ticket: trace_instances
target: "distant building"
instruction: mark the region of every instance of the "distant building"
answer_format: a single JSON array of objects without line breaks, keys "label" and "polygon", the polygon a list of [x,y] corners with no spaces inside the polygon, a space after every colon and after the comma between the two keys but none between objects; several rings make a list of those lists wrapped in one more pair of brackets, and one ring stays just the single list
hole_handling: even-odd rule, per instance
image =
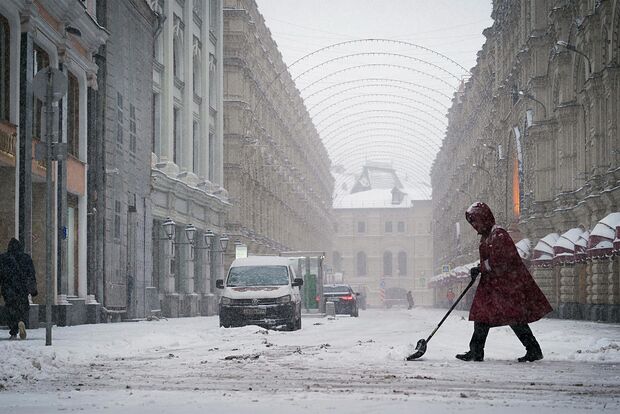
[{"label": "distant building", "polygon": [[224,0],[224,7],[224,153],[224,179],[232,206],[225,225],[231,237],[247,245],[249,254],[277,254],[281,251],[298,250],[331,251],[333,228],[331,201],[334,183],[330,170],[330,160],[274,41],[254,0]]},{"label": "distant building", "polygon": [[375,307],[391,306],[399,300],[402,305],[407,305],[405,293],[411,289],[416,305],[433,305],[432,291],[426,286],[433,271],[432,258],[431,202],[407,187],[406,182],[402,182],[391,167],[383,164],[368,163],[359,176],[354,180],[350,194],[338,197],[334,202],[334,213],[336,225],[331,261],[335,274],[342,273],[343,280],[353,286],[357,291],[366,292],[368,306]]}]

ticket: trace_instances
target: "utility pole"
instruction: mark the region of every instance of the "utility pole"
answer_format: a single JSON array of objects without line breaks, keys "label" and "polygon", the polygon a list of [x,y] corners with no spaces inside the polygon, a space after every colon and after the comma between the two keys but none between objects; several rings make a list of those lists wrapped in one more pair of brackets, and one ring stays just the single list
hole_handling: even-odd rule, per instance
[{"label": "utility pole", "polygon": [[46,346],[52,345],[52,304],[54,297],[54,290],[52,284],[52,256],[53,238],[52,205],[53,190],[52,173],[53,162],[64,158],[66,153],[66,145],[60,144],[56,141],[53,125],[55,109],[58,105],[58,101],[65,95],[67,88],[67,77],[57,69],[48,67],[38,71],[33,80],[33,93],[45,103],[46,125],[46,149],[45,153],[46,167],[46,196],[45,200],[46,220],[46,340]]}]

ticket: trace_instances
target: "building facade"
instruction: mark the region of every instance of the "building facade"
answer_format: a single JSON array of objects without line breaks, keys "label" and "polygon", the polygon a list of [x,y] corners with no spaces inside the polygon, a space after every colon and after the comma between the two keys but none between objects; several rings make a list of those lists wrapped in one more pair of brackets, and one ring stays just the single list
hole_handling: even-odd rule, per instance
[{"label": "building facade", "polygon": [[366,296],[367,305],[373,307],[390,307],[394,304],[406,304],[406,292],[411,291],[416,305],[433,306],[433,291],[428,288],[428,281],[433,273],[433,260],[431,224],[432,204],[430,200],[417,200],[414,193],[407,190],[400,182],[393,169],[382,166],[367,165],[353,185],[350,194],[338,198],[334,204],[336,228],[331,259],[334,275],[342,274],[341,279]]},{"label": "building facade", "polygon": [[159,22],[154,35],[152,83],[152,127],[151,200],[152,246],[151,251],[152,285],[158,297],[151,300],[160,305],[162,314],[170,317],[215,313],[215,280],[223,270],[221,255],[216,250],[207,248],[205,235],[213,233],[215,247],[225,230],[225,217],[230,205],[223,175],[223,106],[222,102],[223,68],[223,43],[222,0],[149,0],[151,7],[159,16]]},{"label": "building facade", "polygon": [[435,265],[436,274],[444,265],[453,267],[474,262],[477,258],[478,237],[465,220],[464,212],[476,199],[488,202],[499,223],[508,228],[516,241],[526,238],[532,243],[532,273],[554,307],[554,315],[568,318],[619,321],[620,260],[613,245],[620,194],[620,152],[618,148],[620,38],[620,2],[594,0],[575,2],[535,1],[516,2],[497,0],[493,2],[493,25],[484,31],[486,39],[470,78],[457,93],[450,110],[448,131],[432,170]]},{"label": "building facade", "polygon": [[224,122],[225,150],[224,179],[233,204],[225,226],[231,237],[247,245],[249,254],[277,254],[281,251],[294,250],[331,251],[333,228],[331,201],[334,182],[330,172],[330,162],[326,151],[314,127],[301,98],[254,0],[224,0]]},{"label": "building facade", "polygon": [[88,208],[88,270],[90,290],[89,304],[100,303],[108,317],[133,318],[149,316],[152,305],[147,299],[152,295],[151,265],[151,220],[150,197],[152,116],[151,107],[154,32],[159,21],[145,0],[131,0],[120,2],[108,0],[97,0],[97,20],[109,33],[106,44],[100,47],[96,57],[98,68],[98,89],[90,95],[92,138],[88,153],[88,181],[91,189]]},{"label": "building facade", "polygon": [[[87,200],[90,192],[87,180],[87,150],[91,136],[89,121],[88,96],[97,87],[97,68],[92,56],[109,35],[96,21],[95,1],[61,0],[52,4],[35,1],[6,1],[0,3],[1,80],[0,101],[0,186],[3,196],[0,205],[0,245],[4,248],[11,237],[17,237],[24,243],[26,251],[31,253],[37,270],[38,295],[34,303],[44,303],[46,296],[46,232],[52,232],[52,273],[55,321],[61,325],[78,323],[85,319],[84,305],[90,292],[87,277]],[[47,67],[55,68],[63,72],[67,80],[65,93],[49,119],[43,102],[34,95],[37,91],[33,79],[40,70]],[[53,195],[50,201],[52,209],[52,227],[46,230],[46,168],[52,169]],[[49,140],[62,143],[57,161],[53,161],[49,167],[45,159],[45,147]],[[36,307],[30,321],[37,323]],[[66,144],[66,153],[61,149]]]}]

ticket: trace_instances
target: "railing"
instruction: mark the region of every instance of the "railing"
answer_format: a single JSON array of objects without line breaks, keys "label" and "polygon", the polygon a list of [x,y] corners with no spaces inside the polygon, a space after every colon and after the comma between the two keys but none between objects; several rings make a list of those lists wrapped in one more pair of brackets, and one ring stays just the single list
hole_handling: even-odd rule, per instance
[{"label": "railing", "polygon": [[16,134],[16,126],[10,123],[0,122],[0,152],[14,159],[16,156],[17,137]]}]

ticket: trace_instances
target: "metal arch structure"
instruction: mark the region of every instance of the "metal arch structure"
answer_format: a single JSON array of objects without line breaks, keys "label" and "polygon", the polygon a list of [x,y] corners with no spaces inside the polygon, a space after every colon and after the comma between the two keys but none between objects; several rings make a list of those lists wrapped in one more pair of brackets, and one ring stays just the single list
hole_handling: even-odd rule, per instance
[{"label": "metal arch structure", "polygon": [[[358,133],[363,133],[375,130],[382,130],[402,133],[406,135],[415,136],[418,138],[423,138],[423,142],[427,145],[433,146],[433,151],[436,151],[440,149],[440,145],[419,132],[419,131],[408,126],[398,123],[379,121],[368,121],[370,122],[354,123],[348,123],[345,129],[340,128],[336,131],[343,135],[355,130],[356,129],[361,127],[366,128],[362,131],[358,131]],[[331,135],[323,137],[325,146],[331,144],[333,140],[342,136],[340,135]],[[386,126],[398,127],[403,129],[389,128]],[[381,119],[380,117],[371,117]],[[373,128],[368,128],[369,126],[373,126]]]},{"label": "metal arch structure", "polygon": [[[448,111],[448,106],[434,98],[426,94],[420,92],[414,89],[406,88],[401,86],[395,85],[391,85],[381,84],[375,83],[377,84],[368,84],[351,87],[346,89],[340,90],[330,95],[318,102],[307,108],[308,112],[312,112],[314,108],[336,97],[351,91],[369,88],[374,88],[379,87],[386,88],[393,88],[403,90],[422,97],[428,100],[432,101],[439,106],[443,107],[443,110]],[[379,94],[382,95],[392,95],[401,97],[406,95],[386,94]],[[425,104],[427,107],[437,109],[429,104]]]},{"label": "metal arch structure", "polygon": [[[367,93],[369,94],[364,94],[348,97],[332,103],[322,108],[321,110],[311,114],[312,119],[313,118],[325,111],[335,107],[338,105],[351,100],[360,98],[373,97],[398,98],[405,100],[413,103],[418,104],[425,108],[432,110],[444,116],[444,113],[436,108],[427,104],[427,103],[402,95],[393,94],[385,93]],[[447,126],[447,120],[443,121]],[[438,120],[438,119],[433,116],[434,119]],[[377,102],[375,101],[367,101],[370,102]],[[394,103],[399,103],[395,101]]]},{"label": "metal arch structure", "polygon": [[[334,165],[341,164],[343,157],[345,157],[353,155],[371,148],[375,148],[375,143],[386,144],[378,150],[378,153],[387,151],[387,147],[403,149],[407,151],[407,153],[399,153],[403,156],[406,156],[411,160],[422,157],[422,159],[419,164],[433,164],[426,156],[426,158],[421,155],[415,145],[409,142],[397,142],[381,139],[386,136],[378,136],[376,142],[366,142],[360,143],[353,149],[347,153],[341,152],[334,156],[332,160]],[[409,154],[413,155],[409,158]]]},{"label": "metal arch structure", "polygon": [[414,86],[421,89],[438,94],[449,100],[449,99],[453,99],[441,91],[435,88],[431,88],[417,83],[393,78],[378,78],[375,77],[371,78],[361,78],[343,82],[325,87],[305,96],[305,99],[308,100],[316,95],[328,90],[339,87],[339,86],[368,81],[373,82],[386,82],[386,86],[389,86],[388,82],[394,83],[405,84],[410,86]]},{"label": "metal arch structure", "polygon": [[307,54],[298,59],[288,66],[289,68],[306,59],[321,52],[339,47],[345,45],[349,45],[357,43],[362,43],[379,42],[411,47],[428,52],[447,61],[463,70],[465,74],[470,74],[468,70],[452,59],[434,50],[410,42],[381,38],[366,38],[364,39],[359,39],[335,43],[321,48]]},{"label": "metal arch structure", "polygon": [[[407,153],[402,152],[400,156],[407,157],[408,163],[408,169],[417,174],[426,175],[432,163],[430,162],[423,162],[418,160],[419,156],[411,146],[406,144],[398,145],[392,141],[388,142],[379,140],[375,144],[386,144],[387,147],[407,151]],[[346,154],[342,153],[333,157],[334,164],[342,164],[343,158],[350,157],[354,157],[360,153],[367,154],[369,149],[374,147],[374,143],[366,143],[356,146],[355,150]],[[390,154],[394,153],[390,150],[384,149],[376,153],[381,155],[384,151]]]},{"label": "metal arch structure", "polygon": [[[420,133],[418,129],[411,128],[410,126],[416,126],[424,129],[425,127],[412,120],[407,118],[389,115],[385,116],[367,116],[363,118],[363,120],[356,119],[340,126],[330,131],[322,136],[323,142],[329,142],[334,136],[334,134],[341,133],[345,133],[357,127],[364,125],[384,124],[397,126],[414,131],[435,145],[436,145],[438,150],[441,146],[435,143],[435,140],[430,138],[427,136]],[[375,119],[384,120],[396,120],[392,122],[374,121]],[[367,122],[359,122],[361,121],[369,121]]]},{"label": "metal arch structure", "polygon": [[[393,129],[381,129],[375,128],[364,132],[360,131],[359,134],[352,134],[344,137],[331,145],[327,146],[328,153],[331,155],[339,154],[343,147],[359,140],[383,137],[400,140],[408,143],[415,144],[414,148],[418,153],[422,152],[427,156],[433,155],[437,150],[426,145],[426,143],[420,145],[419,141],[415,140],[416,137],[409,135],[396,135],[391,133]],[[363,143],[367,141],[359,141]],[[367,134],[365,135],[359,135],[361,134]]]},{"label": "metal arch structure", "polygon": [[458,81],[462,80],[456,75],[439,66],[425,60],[411,56],[402,54],[387,52],[361,52],[358,53],[343,55],[327,60],[311,67],[293,78],[294,81],[322,67],[338,61],[353,57],[366,56],[384,56],[395,57],[412,60],[416,62],[422,63],[442,72],[454,78]]},{"label": "metal arch structure", "polygon": [[[386,113],[391,115],[395,114],[411,119],[423,122],[417,126],[424,129],[432,134],[437,134],[437,131],[433,131],[425,125],[429,124],[422,119],[416,116],[409,113],[400,111],[385,109],[375,109],[373,110],[367,110],[346,114],[338,118],[333,122],[317,132],[322,136],[322,132],[328,128],[342,121],[342,120],[350,118],[354,116],[362,115],[371,113],[376,114]],[[439,136],[437,135],[439,141],[443,141],[443,134],[441,131]]]},{"label": "metal arch structure", "polygon": [[357,69],[374,67],[393,68],[401,69],[424,75],[439,82],[444,84],[451,90],[456,90],[455,86],[447,82],[441,78],[423,71],[418,70],[414,68],[407,66],[393,64],[383,63],[370,63],[368,64],[364,64],[347,67],[336,71],[332,72],[325,76],[312,82],[304,87],[300,89],[300,93],[317,84],[329,78],[345,72]]},{"label": "metal arch structure", "polygon": [[[359,105],[375,104],[398,105],[416,112],[422,113],[436,120],[441,124],[445,122],[438,119],[432,114],[428,112],[417,107],[400,102],[386,101],[364,101],[364,102],[357,104],[347,106],[339,109],[343,111],[353,108],[361,106]],[[334,113],[323,118],[317,122],[313,117],[313,120],[316,127],[320,125],[327,120],[339,115],[338,113]],[[440,127],[432,123],[427,122],[428,125],[438,130],[440,134],[444,134],[445,130],[442,131]],[[445,126],[447,127],[447,121]]]},{"label": "metal arch structure", "polygon": [[[357,167],[361,167],[364,162],[369,160],[378,161],[391,161],[398,160],[403,163],[402,170],[408,172],[415,177],[420,177],[420,171],[411,166],[411,160],[407,155],[387,150],[374,150],[371,152],[357,152],[349,155],[349,165],[354,165]],[[333,160],[334,165],[342,165],[342,158],[338,158]],[[430,176],[430,171],[423,171],[422,174],[427,180]]]}]

